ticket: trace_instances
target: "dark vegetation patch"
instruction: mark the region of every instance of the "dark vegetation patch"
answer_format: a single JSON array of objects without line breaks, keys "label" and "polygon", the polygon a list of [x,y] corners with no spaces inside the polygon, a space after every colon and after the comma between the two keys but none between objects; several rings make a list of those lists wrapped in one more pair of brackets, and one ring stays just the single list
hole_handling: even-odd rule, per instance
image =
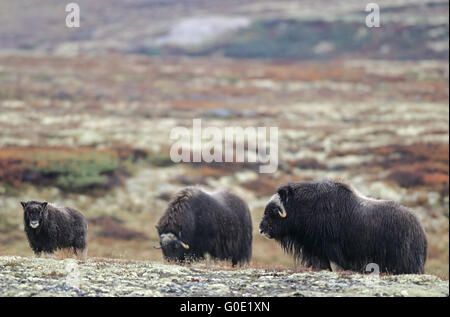
[{"label": "dark vegetation patch", "polygon": [[327,168],[325,164],[321,163],[317,160],[313,158],[306,158],[298,160],[289,162],[289,166],[304,169],[323,170]]},{"label": "dark vegetation patch", "polygon": [[55,271],[50,272],[52,273],[42,273],[42,276],[45,277],[59,278],[67,276],[64,274],[55,272]]},{"label": "dark vegetation patch", "polygon": [[151,164],[158,167],[168,167],[174,165],[174,162],[171,160],[170,155],[168,152],[163,152],[159,153],[152,153],[147,156],[147,161]]},{"label": "dark vegetation patch", "polygon": [[207,182],[205,177],[201,175],[194,175],[184,174],[186,175],[181,175],[181,176],[177,178],[177,182],[178,182],[182,185],[186,186],[203,185],[207,185]]},{"label": "dark vegetation patch", "polygon": [[[449,40],[448,25],[407,25],[400,23],[384,23],[382,28],[372,29],[368,32],[361,32],[361,22],[333,21],[325,21],[317,20],[313,21],[290,19],[273,19],[271,20],[261,20],[254,23],[248,28],[242,30],[235,36],[226,42],[212,43],[196,49],[166,46],[161,48],[144,50],[137,52],[150,55],[183,55],[202,56],[214,54],[219,52],[228,57],[235,58],[279,59],[304,60],[322,60],[350,56],[363,56],[367,58],[409,60],[426,59],[448,59],[448,51],[439,52],[430,48],[427,43],[432,40]],[[438,27],[442,27],[443,31],[437,38],[430,38],[429,31]],[[322,43],[327,43],[326,49],[318,49]],[[389,47],[388,51],[381,50],[385,46]],[[361,17],[368,13],[362,12]]]},{"label": "dark vegetation patch", "polygon": [[276,191],[276,190],[279,185],[279,180],[276,180],[271,178],[267,176],[261,176],[257,179],[253,180],[243,183],[242,186],[247,189],[254,192],[258,197],[264,197],[273,195]]},{"label": "dark vegetation patch", "polygon": [[126,162],[134,162],[147,156],[144,151],[127,148],[108,150],[99,150],[92,148],[42,147],[7,147],[0,149],[0,182],[7,184],[14,187],[18,187],[23,183],[29,183],[40,186],[56,186],[67,191],[86,191],[94,189],[109,189],[122,183],[122,178],[127,175]]},{"label": "dark vegetation patch", "polygon": [[97,233],[97,235],[106,238],[111,238],[115,239],[124,240],[147,239],[147,236],[143,233],[126,227],[121,220],[115,217],[111,216],[101,216],[89,220],[89,224],[100,227],[100,229]]},{"label": "dark vegetation patch", "polygon": [[436,191],[444,195],[448,195],[449,189],[449,144],[441,143],[419,143],[410,145],[392,145],[352,151],[343,151],[330,154],[331,157],[351,155],[374,155],[374,159],[370,162],[364,163],[362,167],[366,169],[370,168],[379,169],[390,171],[387,177],[390,180],[395,182],[400,186],[406,188],[413,188],[421,186],[425,187],[430,191]]},{"label": "dark vegetation patch", "polygon": [[398,183],[401,187],[408,188],[425,185],[425,183],[423,175],[414,171],[402,170],[397,170],[392,172],[391,172],[388,177],[389,179],[394,181]]}]

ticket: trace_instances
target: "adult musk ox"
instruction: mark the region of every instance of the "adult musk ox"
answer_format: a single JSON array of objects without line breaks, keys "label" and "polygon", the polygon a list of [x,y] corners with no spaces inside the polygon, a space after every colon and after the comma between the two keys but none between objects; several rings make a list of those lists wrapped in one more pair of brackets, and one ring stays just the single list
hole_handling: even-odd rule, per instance
[{"label": "adult musk ox", "polygon": [[86,219],[79,211],[66,207],[57,207],[46,202],[29,201],[27,202],[21,202],[24,212],[24,227],[30,246],[33,250],[36,256],[40,256],[42,252],[50,254],[59,249],[72,249],[74,253],[79,259],[86,260],[87,254],[87,235],[88,225]]},{"label": "adult musk ox", "polygon": [[178,192],[171,201],[165,213],[161,218],[156,226],[160,239],[160,245],[165,259],[169,261],[183,262],[203,259],[206,253],[213,258],[224,260],[231,260],[234,267],[237,263],[241,265],[250,260],[251,256],[252,234],[252,223],[250,214],[247,204],[236,195],[224,190],[209,194],[196,187],[187,187]]},{"label": "adult musk ox", "polygon": [[293,183],[280,187],[267,205],[260,226],[260,233],[279,242],[284,249],[305,265],[313,268],[339,270],[340,269],[364,272],[368,263],[374,263],[379,266],[379,271],[394,274],[424,273],[424,265],[426,260],[427,242],[425,233],[417,218],[405,207],[391,201],[377,200],[365,197],[346,184],[332,181]]}]

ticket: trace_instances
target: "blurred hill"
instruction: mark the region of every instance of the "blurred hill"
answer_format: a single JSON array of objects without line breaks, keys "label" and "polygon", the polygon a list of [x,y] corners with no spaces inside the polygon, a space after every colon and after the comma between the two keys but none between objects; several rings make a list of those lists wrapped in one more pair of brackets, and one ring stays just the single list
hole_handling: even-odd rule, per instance
[{"label": "blurred hill", "polygon": [[391,59],[448,59],[449,45],[448,17],[449,11],[448,0],[415,0],[377,1],[381,9],[381,27],[368,29],[365,24],[365,3],[358,0],[335,1],[329,0],[231,0],[227,1],[213,0],[132,0],[125,1],[117,0],[78,0],[81,11],[81,27],[72,29],[65,27],[65,3],[57,0],[40,1],[38,5],[26,0],[0,2],[0,51],[17,50],[50,52],[60,54],[97,53],[102,52],[135,53],[153,55],[218,55],[241,58],[326,59],[340,57]]}]

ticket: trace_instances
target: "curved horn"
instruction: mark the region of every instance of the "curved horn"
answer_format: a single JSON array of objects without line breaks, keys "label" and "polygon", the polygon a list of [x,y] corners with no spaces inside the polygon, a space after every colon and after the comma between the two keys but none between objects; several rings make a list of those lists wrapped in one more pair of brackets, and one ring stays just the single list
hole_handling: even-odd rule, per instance
[{"label": "curved horn", "polygon": [[282,212],[278,211],[278,212],[280,216],[280,217],[285,218],[286,218],[287,214],[285,209],[283,208]]},{"label": "curved horn", "polygon": [[179,241],[182,247],[186,249],[189,249],[190,248],[189,245],[184,243],[185,242]]},{"label": "curved horn", "polygon": [[281,211],[282,212],[278,211],[279,216],[282,218],[286,218],[287,214],[287,213],[280,198],[279,194],[276,194],[271,197],[270,201],[275,203],[280,207]]}]

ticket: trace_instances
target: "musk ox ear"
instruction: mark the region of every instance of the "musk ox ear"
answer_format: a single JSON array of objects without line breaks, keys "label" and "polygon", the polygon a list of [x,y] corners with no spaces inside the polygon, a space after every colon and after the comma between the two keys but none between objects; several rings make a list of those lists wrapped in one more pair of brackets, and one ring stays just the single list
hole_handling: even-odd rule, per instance
[{"label": "musk ox ear", "polygon": [[22,200],[21,204],[24,210],[26,208],[27,204],[27,202],[23,202]]},{"label": "musk ox ear", "polygon": [[282,186],[277,189],[277,192],[279,196],[282,203],[286,203],[287,202],[292,191],[292,186],[291,188],[290,184],[289,184]]}]

